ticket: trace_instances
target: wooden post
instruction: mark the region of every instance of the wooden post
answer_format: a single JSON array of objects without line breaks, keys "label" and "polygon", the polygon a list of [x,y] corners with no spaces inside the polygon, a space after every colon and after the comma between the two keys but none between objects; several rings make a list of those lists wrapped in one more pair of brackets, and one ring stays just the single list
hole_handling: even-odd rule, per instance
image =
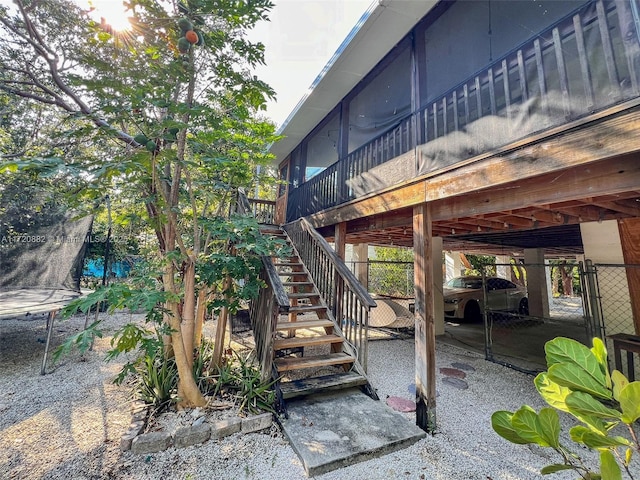
[{"label": "wooden post", "polygon": [[[638,241],[640,240],[640,218],[628,218],[619,220],[618,224],[623,255],[625,264],[636,264],[640,263],[640,249]],[[625,269],[630,296],[635,334],[640,336],[640,269],[630,267]]]},{"label": "wooden post", "polygon": [[433,298],[433,267],[431,243],[432,239],[432,224],[430,204],[424,203],[413,207],[414,269],[415,291],[415,316],[416,320],[415,335],[416,377],[416,423],[421,429],[434,434],[436,426],[436,385],[435,352],[435,324]]}]

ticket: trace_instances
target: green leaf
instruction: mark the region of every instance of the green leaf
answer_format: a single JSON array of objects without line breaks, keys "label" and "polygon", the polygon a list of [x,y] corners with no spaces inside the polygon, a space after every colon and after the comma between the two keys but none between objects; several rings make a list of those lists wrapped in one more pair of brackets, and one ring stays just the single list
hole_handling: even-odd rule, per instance
[{"label": "green leaf", "polygon": [[600,463],[601,469],[600,473],[602,477],[607,480],[622,480],[622,476],[621,471],[617,463],[613,454],[609,450],[605,450],[600,453]]},{"label": "green leaf", "polygon": [[620,446],[630,446],[631,442],[623,437],[618,436],[612,437],[607,436],[591,431],[590,432],[584,433],[581,438],[581,443],[592,449],[613,448]]},{"label": "green leaf", "polygon": [[605,376],[605,384],[607,388],[612,388],[611,378],[609,372],[608,364],[607,359],[607,352],[606,347],[604,343],[600,338],[594,337],[592,341],[593,345],[591,351],[594,355],[600,365],[600,370]]},{"label": "green leaf", "polygon": [[640,382],[635,381],[625,386],[620,392],[619,397],[620,406],[622,411],[622,420],[625,424],[630,425],[634,423],[640,416]]},{"label": "green leaf", "polygon": [[495,411],[491,418],[492,427],[497,434],[509,441],[516,444],[526,444],[531,443],[520,436],[512,426],[512,419],[513,413],[506,411]]},{"label": "green leaf", "polygon": [[551,408],[542,408],[538,416],[542,431],[544,434],[544,438],[551,447],[555,448],[559,448],[559,436],[561,428],[557,412]]},{"label": "green leaf", "polygon": [[569,412],[568,408],[566,405],[566,398],[572,391],[568,388],[560,385],[549,378],[547,372],[542,372],[535,377],[534,382],[536,388],[545,401],[552,407],[562,411]]},{"label": "green leaf", "polygon": [[569,432],[572,440],[577,443],[584,443],[583,440],[584,435],[591,432],[592,430],[582,425],[578,425],[571,428]]},{"label": "green leaf", "polygon": [[605,375],[596,356],[590,349],[578,341],[564,337],[558,337],[545,344],[546,360],[550,370],[553,365],[564,363],[574,363],[594,378],[597,382],[606,387],[606,380]]},{"label": "green leaf", "polygon": [[570,470],[574,468],[572,465],[562,464],[554,464],[543,467],[539,472],[543,475],[559,472],[559,471]]},{"label": "green leaf", "polygon": [[548,374],[550,379],[573,390],[582,391],[603,399],[612,399],[612,392],[606,388],[604,376],[601,376],[599,380],[595,378],[577,363],[557,363],[552,365],[549,369]]},{"label": "green leaf", "polygon": [[630,442],[623,437],[618,436],[610,437],[605,434],[600,433],[582,425],[578,425],[571,428],[569,433],[571,438],[574,442],[583,444],[593,449],[612,448],[620,446],[629,446]]},{"label": "green leaf", "polygon": [[619,396],[622,389],[626,387],[629,383],[629,381],[623,373],[617,370],[614,370],[611,375],[613,383],[613,398],[619,401]]},{"label": "green leaf", "polygon": [[520,437],[530,442],[535,443],[541,446],[546,447],[550,446],[545,437],[545,433],[539,419],[538,415],[531,407],[524,405],[517,411],[513,415],[511,424]]},{"label": "green leaf", "polygon": [[581,415],[594,416],[600,418],[608,418],[620,419],[623,415],[617,410],[608,408],[590,395],[580,391],[576,391],[567,396],[566,403],[571,413]]}]

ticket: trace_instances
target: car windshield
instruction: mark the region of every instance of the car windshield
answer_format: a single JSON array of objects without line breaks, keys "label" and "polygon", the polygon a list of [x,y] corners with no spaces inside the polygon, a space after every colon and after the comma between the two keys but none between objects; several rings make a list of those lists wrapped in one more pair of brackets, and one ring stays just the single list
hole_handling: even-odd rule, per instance
[{"label": "car windshield", "polygon": [[453,288],[478,289],[482,289],[482,279],[478,278],[472,278],[458,277],[450,280],[445,284],[446,287]]}]

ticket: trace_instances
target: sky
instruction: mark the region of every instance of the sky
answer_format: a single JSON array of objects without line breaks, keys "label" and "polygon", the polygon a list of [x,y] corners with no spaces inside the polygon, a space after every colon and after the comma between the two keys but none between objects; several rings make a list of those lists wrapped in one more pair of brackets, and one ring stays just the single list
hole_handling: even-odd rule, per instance
[{"label": "sky", "polygon": [[300,100],[304,96],[315,79],[362,15],[372,5],[372,0],[274,0],[275,6],[270,15],[270,22],[263,22],[252,31],[250,36],[251,40],[258,40],[265,44],[266,66],[257,69],[256,75],[271,86],[276,91],[277,101],[268,103],[267,114],[277,125],[281,125]]}]

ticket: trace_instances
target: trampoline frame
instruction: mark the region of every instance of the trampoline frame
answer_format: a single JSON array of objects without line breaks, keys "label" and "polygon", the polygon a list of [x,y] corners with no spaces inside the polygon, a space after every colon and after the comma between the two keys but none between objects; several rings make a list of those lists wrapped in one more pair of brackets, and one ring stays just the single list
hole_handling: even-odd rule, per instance
[{"label": "trampoline frame", "polygon": [[46,374],[46,365],[55,317],[59,311],[72,301],[82,296],[84,293],[71,290],[56,289],[56,290],[19,288],[17,289],[4,289],[0,290],[0,321],[6,319],[38,314],[47,313],[47,319],[46,328],[47,332],[44,353],[41,366],[40,375]]}]

